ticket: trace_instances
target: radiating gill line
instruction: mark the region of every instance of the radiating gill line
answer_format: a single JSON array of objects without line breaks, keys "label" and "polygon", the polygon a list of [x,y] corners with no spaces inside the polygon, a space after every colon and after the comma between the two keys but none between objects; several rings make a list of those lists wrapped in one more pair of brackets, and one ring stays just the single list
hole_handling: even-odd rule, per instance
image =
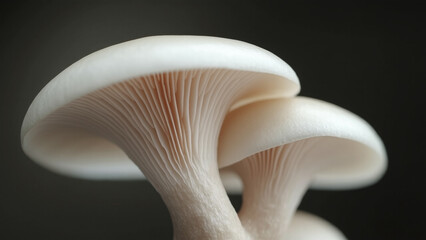
[{"label": "radiating gill line", "polygon": [[[171,163],[170,161],[170,157],[167,146],[168,145],[167,141],[163,135],[165,131],[164,117],[158,116],[160,112],[158,106],[156,99],[157,95],[155,89],[156,91],[156,78],[153,79],[149,76],[141,79],[141,83],[143,91],[148,94],[145,99],[149,100],[147,105],[151,108],[149,112],[151,117],[149,121],[153,121],[155,134],[151,134],[151,139],[159,143],[157,146],[162,146],[161,148],[155,147],[156,151],[162,150],[160,151],[164,153],[159,160],[161,160],[163,165],[166,166]],[[167,166],[166,170],[170,171],[171,169]],[[170,175],[174,178],[174,174]],[[166,156],[163,155],[166,154]]]},{"label": "radiating gill line", "polygon": [[[190,108],[191,110],[190,99],[190,93],[192,85],[192,81],[181,81],[180,80],[182,89],[183,89],[182,96],[185,100],[185,104],[182,106],[184,107],[183,111],[185,114],[185,118],[184,116],[186,134],[188,138],[189,145],[189,149],[191,153],[191,159],[193,159],[196,157],[195,148],[193,148],[193,139],[191,122],[190,118],[191,114]],[[187,79],[187,71],[185,71],[181,73],[182,80],[183,79]],[[193,161],[189,161],[189,165],[194,166],[194,165]]]},{"label": "radiating gill line", "polygon": [[181,179],[185,179],[179,166],[178,161],[173,161],[178,159],[174,151],[170,151],[171,146],[169,141],[170,141],[169,137],[164,136],[162,134],[171,133],[170,128],[170,119],[164,111],[163,105],[164,97],[161,91],[161,87],[158,86],[164,80],[158,79],[154,79],[154,90],[156,91],[151,91],[152,95],[158,97],[153,99],[158,115],[161,116],[163,128],[161,129],[164,131],[158,132],[161,131],[157,129],[157,137],[159,138],[162,147],[167,155],[167,158],[163,158],[163,163],[166,167],[167,170],[174,173],[170,175],[174,177],[174,176],[178,175]]},{"label": "radiating gill line", "polygon": [[144,122],[145,122],[144,126],[146,126],[147,132],[151,132],[155,129],[154,123],[152,120],[152,115],[151,106],[147,103],[146,98],[146,94],[144,94],[145,90],[139,85],[138,84],[139,81],[144,81],[141,79],[136,79],[132,81],[129,81],[129,85],[125,85],[128,90],[132,95],[134,99],[136,99],[135,103],[136,103],[142,114],[142,119],[144,119],[143,123]]},{"label": "radiating gill line", "polygon": [[[213,79],[210,82],[212,86],[208,87],[210,89],[215,89],[218,94],[213,96],[212,91],[206,92],[206,97],[204,109],[205,109],[204,116],[202,124],[207,125],[208,123],[217,125],[224,120],[222,118],[219,122],[218,118],[220,114],[216,114],[220,111],[218,109],[226,107],[227,106],[223,106],[224,102],[229,101],[228,96],[224,95],[220,87],[226,86],[231,87],[226,84],[218,84],[223,82],[224,78],[219,77],[220,75],[225,76],[229,72],[225,71],[221,71],[213,69],[209,71],[209,78]],[[209,131],[209,137],[204,139],[206,142],[203,141],[203,144],[214,144],[208,146],[214,146],[218,143],[211,143],[211,140],[215,138],[211,134]],[[202,157],[209,157],[204,152]],[[211,100],[216,98],[216,101]]]},{"label": "radiating gill line", "polygon": [[181,159],[181,164],[183,164],[187,172],[188,171],[193,173],[191,174],[194,174],[194,169],[190,168],[187,163],[187,159],[189,158],[189,154],[187,152],[187,148],[185,147],[185,143],[186,141],[185,136],[182,131],[182,127],[180,123],[181,119],[180,115],[184,113],[179,111],[176,101],[176,96],[177,92],[175,87],[176,87],[175,79],[173,78],[173,74],[169,74],[171,75],[168,75],[168,84],[171,89],[169,92],[173,93],[169,100],[170,104],[167,105],[169,110],[170,114],[174,116],[173,119],[174,126],[176,138],[179,138],[178,141],[179,144],[177,153],[178,152],[181,156],[182,160]]},{"label": "radiating gill line", "polygon": [[[128,81],[129,85],[125,84],[120,84],[116,85],[116,90],[118,94],[119,92],[120,99],[124,100],[123,104],[126,103],[131,109],[131,114],[133,121],[135,125],[138,129],[135,133],[137,136],[137,142],[144,142],[144,145],[136,149],[143,149],[143,154],[147,157],[149,157],[146,150],[143,146],[150,146],[151,144],[146,141],[143,136],[148,134],[150,131],[149,125],[148,127],[145,122],[138,113],[143,111],[137,103],[138,98],[128,89],[132,87],[131,83],[134,81],[130,80],[132,81]],[[157,149],[156,153],[160,155],[155,156],[153,152],[151,157],[161,157],[161,154]],[[154,167],[150,164],[151,169]],[[137,157],[140,158],[142,157]]]},{"label": "radiating gill line", "polygon": [[[159,130],[156,126],[155,116],[152,115],[156,113],[154,112],[152,102],[146,100],[150,98],[147,94],[149,91],[145,88],[149,87],[146,81],[150,81],[145,78],[136,78],[133,82],[136,87],[135,91],[138,96],[139,101],[137,102],[141,104],[141,109],[146,117],[146,121],[150,123],[151,128],[149,131],[148,135],[153,143],[157,146],[161,145],[157,130]],[[148,151],[152,153],[153,156],[158,155],[158,159],[162,161],[157,164],[166,165],[164,151],[153,146],[151,142],[146,139],[146,146],[149,146]],[[170,168],[165,170],[170,171]]]},{"label": "radiating gill line", "polygon": [[148,112],[150,116],[149,120],[153,122],[154,128],[157,132],[160,130],[164,132],[165,132],[165,128],[164,124],[157,124],[160,123],[164,123],[164,116],[159,116],[160,110],[159,112],[158,106],[155,100],[157,98],[156,89],[156,83],[157,79],[155,77],[151,76],[146,76],[139,78],[143,81],[140,81],[143,91],[146,95],[145,99],[146,99],[148,104],[147,105],[149,110]]},{"label": "radiating gill line", "polygon": [[[129,129],[123,128],[123,124],[119,124],[121,120],[116,120],[122,118],[114,112],[109,111],[114,107],[110,103],[105,101],[105,99],[100,98],[100,92],[97,92],[96,94],[89,96],[90,101],[80,101],[76,102],[80,105],[84,105],[83,108],[87,109],[85,116],[92,116],[91,119],[98,119],[98,116],[104,116],[99,119],[105,126],[105,124],[110,125],[112,129],[118,129],[116,132],[115,137],[110,135],[110,137],[114,137],[116,144],[117,144],[117,137],[122,139],[121,141],[127,142],[126,135]],[[110,118],[114,121],[103,121],[107,118]],[[108,129],[104,132],[109,132],[110,129]],[[103,109],[99,111],[96,109]],[[94,104],[97,107],[93,107]],[[90,127],[89,128],[90,131]]]},{"label": "radiating gill line", "polygon": [[[136,145],[137,141],[129,141],[132,136],[132,134],[129,134],[127,128],[121,131],[124,132],[128,132],[127,137],[124,137],[124,138],[120,144],[120,142],[117,144],[121,145],[125,144],[125,148],[123,148],[128,150],[126,151],[130,151],[134,152],[134,149],[138,149],[140,148]],[[113,116],[117,114],[118,112],[115,111],[114,108],[109,108],[109,114]],[[149,166],[147,166],[146,162],[140,162],[139,159],[140,157],[136,158],[138,159],[133,159],[136,161],[141,163],[138,164],[143,164],[141,165],[149,168]],[[127,126],[124,124],[119,124],[121,122],[119,119],[118,121],[114,121],[116,122],[119,123],[116,125],[121,126],[117,129],[123,129],[123,127]],[[104,98],[108,98],[108,96],[106,96],[103,94],[99,97]],[[153,157],[156,155],[154,154],[150,156],[147,154],[145,155],[148,157]],[[108,119],[108,115],[101,119]],[[113,123],[115,118],[116,117],[113,117],[111,123],[112,121]],[[97,92],[100,93],[102,92]],[[111,121],[106,121],[109,122]],[[110,130],[112,129],[107,129]]]},{"label": "radiating gill line", "polygon": [[151,127],[148,120],[147,122],[144,118],[145,115],[143,109],[142,110],[139,103],[139,99],[137,95],[136,96],[132,90],[132,87],[134,91],[135,90],[133,87],[132,82],[134,81],[128,81],[128,84],[121,84],[117,85],[117,91],[120,91],[123,95],[124,96],[131,96],[129,97],[124,97],[123,99],[132,110],[132,117],[140,130],[145,133],[149,132]]},{"label": "radiating gill line", "polygon": [[[160,159],[164,159],[164,151],[158,151],[161,149],[157,149],[154,151],[152,151],[156,148],[150,145],[153,145],[146,141],[142,141],[146,144],[143,146],[147,146],[151,153],[149,157],[146,150],[143,150],[143,155],[145,152],[145,156],[148,157]],[[125,141],[130,148],[125,148],[128,150],[127,151],[136,149],[137,152],[141,150],[140,146],[137,146],[136,143],[141,141],[140,136],[136,136],[134,135],[134,131],[130,131],[130,134],[128,134],[128,137],[139,139],[138,141]],[[164,168],[158,168],[158,166],[153,166],[150,161],[140,161],[140,155],[141,154],[136,154],[139,155],[135,160],[141,164],[141,166],[144,166],[152,171],[157,172],[160,170],[163,173],[162,169]],[[168,174],[169,177],[173,177],[174,179],[174,174]],[[121,112],[121,108],[119,108],[119,112]],[[108,94],[106,97],[108,98]]]},{"label": "radiating gill line", "polygon": [[181,163],[185,160],[178,156],[178,148],[177,144],[178,140],[176,138],[176,132],[173,125],[174,119],[171,112],[167,109],[169,105],[168,102],[167,92],[167,88],[166,83],[167,79],[164,79],[164,75],[161,75],[161,81],[156,83],[157,89],[157,94],[159,97],[157,100],[159,103],[161,111],[163,116],[167,116],[165,117],[169,120],[165,123],[167,126],[168,138],[168,144],[169,150],[171,147],[170,155],[177,161],[171,161],[170,165],[171,165],[178,175],[183,179],[185,179],[183,175],[182,176],[183,171]]},{"label": "radiating gill line", "polygon": [[[194,104],[194,108],[192,108],[190,113],[192,118],[191,124],[194,128],[195,129],[200,129],[199,126],[199,118],[200,116],[196,113],[199,113],[199,103],[197,98],[198,94],[200,81],[199,82],[200,77],[193,71],[189,71],[190,75],[190,80],[193,84],[192,83],[193,88],[191,90],[191,95],[190,102]],[[199,146],[199,131],[195,132],[195,136],[194,149],[196,149],[198,159],[200,156],[200,152],[199,151],[201,150]],[[193,79],[196,78],[198,79]]]}]

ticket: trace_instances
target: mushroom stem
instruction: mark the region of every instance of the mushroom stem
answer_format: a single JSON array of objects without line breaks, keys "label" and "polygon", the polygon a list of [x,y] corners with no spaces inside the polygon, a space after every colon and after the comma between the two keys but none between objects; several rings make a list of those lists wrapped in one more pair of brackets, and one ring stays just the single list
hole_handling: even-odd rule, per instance
[{"label": "mushroom stem", "polygon": [[239,174],[244,184],[243,203],[239,216],[244,227],[254,239],[264,239],[275,240],[284,239],[285,232],[295,211],[308,187],[311,178],[313,174],[318,167],[316,163],[303,158],[308,150],[315,146],[315,139],[309,139],[270,149],[253,155],[231,166],[231,168]]},{"label": "mushroom stem", "polygon": [[218,187],[221,183],[219,177],[214,173],[204,175],[204,182],[199,184],[195,187],[180,186],[177,191],[161,195],[169,210],[173,225],[174,233],[174,239],[248,239],[248,236],[241,224],[236,213],[227,196],[224,188]]}]

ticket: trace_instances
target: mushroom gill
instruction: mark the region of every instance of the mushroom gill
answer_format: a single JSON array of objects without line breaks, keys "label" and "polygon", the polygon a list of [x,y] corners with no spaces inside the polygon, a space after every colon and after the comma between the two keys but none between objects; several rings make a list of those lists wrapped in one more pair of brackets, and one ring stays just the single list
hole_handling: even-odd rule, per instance
[{"label": "mushroom gill", "polygon": [[249,72],[217,69],[172,72],[141,77],[122,82],[93,92],[66,105],[48,116],[43,123],[50,128],[72,127],[85,130],[109,140],[119,146],[140,169],[162,197],[169,209],[173,222],[176,238],[185,239],[199,239],[207,237],[215,239],[231,239],[242,232],[238,218],[223,189],[218,172],[216,148],[219,130],[224,117],[231,105],[260,75]]}]

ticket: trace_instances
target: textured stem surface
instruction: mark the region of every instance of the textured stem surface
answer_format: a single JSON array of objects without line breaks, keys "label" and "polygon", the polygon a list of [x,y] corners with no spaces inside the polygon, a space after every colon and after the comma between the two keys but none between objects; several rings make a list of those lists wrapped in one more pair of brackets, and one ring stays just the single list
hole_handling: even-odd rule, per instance
[{"label": "textured stem surface", "polygon": [[215,174],[209,174],[204,182],[193,188],[188,188],[185,186],[180,187],[178,192],[167,195],[162,195],[165,202],[169,209],[173,224],[175,239],[249,239],[247,234],[240,222],[223,188],[218,188],[216,184],[221,184],[219,177]]}]

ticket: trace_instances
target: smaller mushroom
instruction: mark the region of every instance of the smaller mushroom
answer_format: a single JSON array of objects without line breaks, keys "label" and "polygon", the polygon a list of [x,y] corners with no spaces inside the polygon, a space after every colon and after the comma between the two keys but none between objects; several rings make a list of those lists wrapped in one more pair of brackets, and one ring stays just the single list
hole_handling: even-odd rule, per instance
[{"label": "smaller mushroom", "polygon": [[297,211],[291,221],[287,230],[285,238],[287,240],[346,240],[346,238],[340,230],[327,221],[319,217],[309,213],[301,211]]},{"label": "smaller mushroom", "polygon": [[[303,97],[262,101],[244,106],[231,112],[224,121],[219,142],[219,167],[226,167],[226,171],[233,171],[241,177],[244,186],[243,197],[243,204],[239,214],[240,219],[243,225],[255,239],[282,239],[293,214],[300,202],[302,197],[309,186],[326,189],[347,189],[361,187],[371,184],[379,179],[386,169],[386,154],[382,141],[370,125],[356,115],[334,105],[317,100]],[[229,173],[223,172],[222,176],[225,186],[230,187],[233,192],[238,192],[239,185]]]}]

